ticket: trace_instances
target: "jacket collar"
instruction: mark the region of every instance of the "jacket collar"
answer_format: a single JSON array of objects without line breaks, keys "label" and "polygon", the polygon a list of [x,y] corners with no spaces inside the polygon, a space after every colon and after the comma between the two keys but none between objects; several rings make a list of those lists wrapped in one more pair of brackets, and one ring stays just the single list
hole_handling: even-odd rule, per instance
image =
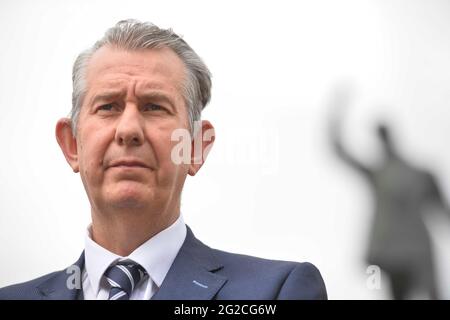
[{"label": "jacket collar", "polygon": [[84,251],[75,263],[64,270],[55,273],[55,275],[44,282],[37,286],[37,288],[42,295],[42,299],[55,300],[71,300],[82,299],[83,295],[82,284],[82,272],[84,268]]},{"label": "jacket collar", "polygon": [[212,249],[201,242],[196,238],[190,228],[187,225],[187,232],[185,241],[173,263],[160,288],[152,298],[152,300],[206,300],[213,299],[216,294],[227,281],[226,277],[213,273],[224,266],[217,261]]}]

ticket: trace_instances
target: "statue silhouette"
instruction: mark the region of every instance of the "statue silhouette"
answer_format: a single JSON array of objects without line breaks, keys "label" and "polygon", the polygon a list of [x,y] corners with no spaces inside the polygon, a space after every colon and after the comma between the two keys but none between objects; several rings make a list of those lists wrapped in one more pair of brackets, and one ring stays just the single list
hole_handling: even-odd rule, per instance
[{"label": "statue silhouette", "polygon": [[[341,138],[340,117],[335,116],[331,118],[330,129],[330,136],[334,150],[339,157],[362,175],[370,185],[374,200],[374,212],[366,259],[368,264],[379,266],[389,278],[391,286],[391,291],[394,299],[406,299],[419,296],[423,298],[438,299],[435,271],[431,240],[427,228],[423,219],[423,215],[437,210],[430,210],[433,206],[437,206],[448,213],[445,203],[435,178],[430,172],[417,168],[402,158],[397,151],[390,129],[385,123],[379,123],[375,130],[383,148],[384,158],[379,165],[371,167],[364,165],[349,153],[344,146]],[[337,97],[337,105],[346,101],[341,97]]]}]

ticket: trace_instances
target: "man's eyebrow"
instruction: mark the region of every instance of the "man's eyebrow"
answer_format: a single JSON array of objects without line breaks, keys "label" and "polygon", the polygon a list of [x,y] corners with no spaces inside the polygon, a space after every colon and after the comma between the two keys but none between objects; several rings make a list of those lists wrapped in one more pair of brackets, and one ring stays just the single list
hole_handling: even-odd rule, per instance
[{"label": "man's eyebrow", "polygon": [[89,104],[90,106],[94,105],[100,101],[110,101],[116,99],[125,95],[126,93],[123,91],[118,90],[120,91],[113,90],[115,91],[107,91],[96,94],[91,98]]}]

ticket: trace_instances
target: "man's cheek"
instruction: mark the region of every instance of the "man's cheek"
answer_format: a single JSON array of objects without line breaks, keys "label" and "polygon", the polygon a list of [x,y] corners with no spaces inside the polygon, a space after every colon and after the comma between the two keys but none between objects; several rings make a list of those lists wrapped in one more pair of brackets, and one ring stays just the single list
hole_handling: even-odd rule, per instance
[{"label": "man's cheek", "polygon": [[82,162],[80,168],[80,172],[82,175],[82,179],[90,186],[95,186],[99,184],[100,184],[103,179],[103,172],[101,166],[100,166],[94,161],[88,161],[86,162]]}]

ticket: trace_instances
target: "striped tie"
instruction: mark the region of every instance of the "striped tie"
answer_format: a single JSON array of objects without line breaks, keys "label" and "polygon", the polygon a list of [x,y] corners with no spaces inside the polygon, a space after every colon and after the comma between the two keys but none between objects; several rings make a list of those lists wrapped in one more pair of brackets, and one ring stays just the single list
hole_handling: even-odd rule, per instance
[{"label": "striped tie", "polygon": [[144,277],[146,273],[145,269],[140,265],[130,260],[122,261],[108,268],[105,273],[106,280],[108,281],[111,287],[108,300],[129,300],[132,293],[134,289]]}]

